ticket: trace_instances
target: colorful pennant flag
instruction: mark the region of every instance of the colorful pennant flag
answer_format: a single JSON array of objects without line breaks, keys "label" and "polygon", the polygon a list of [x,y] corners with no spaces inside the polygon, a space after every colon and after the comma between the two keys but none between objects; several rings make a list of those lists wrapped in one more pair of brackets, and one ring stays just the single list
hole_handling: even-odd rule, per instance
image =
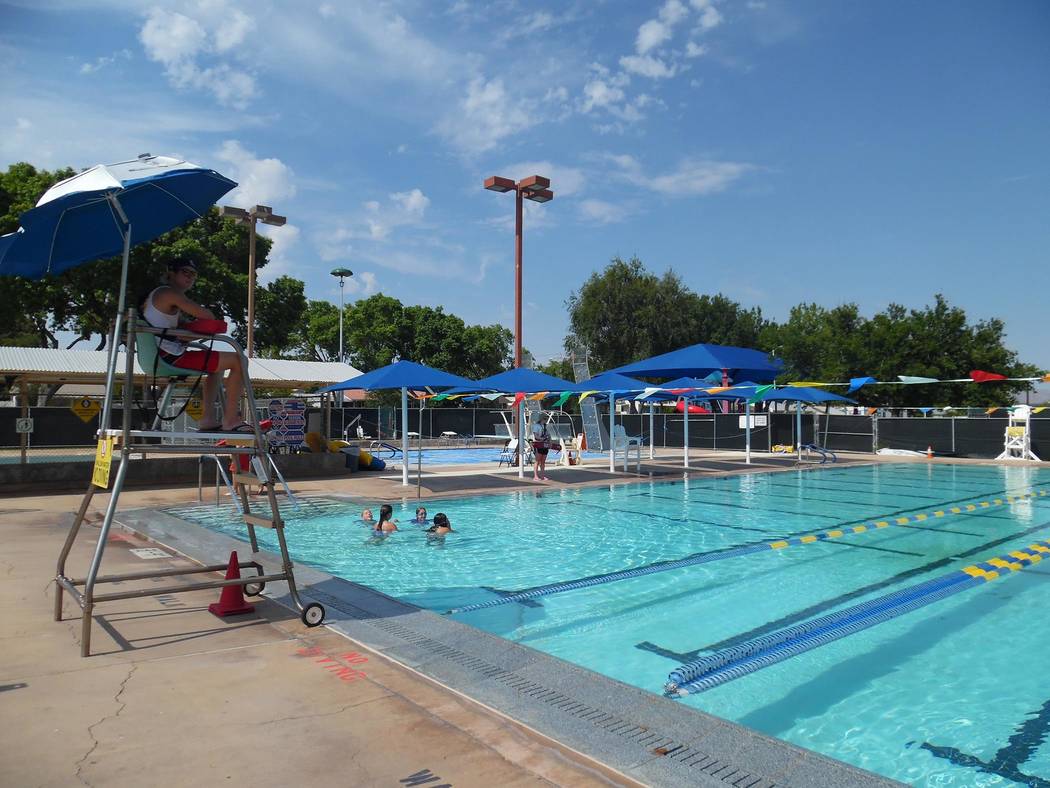
[{"label": "colorful pennant flag", "polygon": [[851,378],[849,387],[847,394],[855,392],[867,384],[878,382],[875,378],[867,376],[863,377],[859,377]]},{"label": "colorful pennant flag", "polygon": [[985,411],[986,415],[990,415],[994,413],[1000,409],[999,407],[990,407]]},{"label": "colorful pennant flag", "polygon": [[940,382],[939,380],[934,378],[898,375],[898,379],[905,384],[916,384],[935,383]]},{"label": "colorful pennant flag", "polygon": [[514,399],[512,405],[513,407],[517,407],[525,398],[525,394],[522,392],[518,392],[514,395]]},{"label": "colorful pennant flag", "polygon": [[1005,380],[1006,376],[1001,374],[988,372],[980,370],[974,370],[969,373],[972,380],[977,383],[981,383],[1001,380]]},{"label": "colorful pennant flag", "polygon": [[1041,406],[1033,409],[1032,412],[1034,414],[1040,413],[1042,411],[1046,409],[1046,406]]},{"label": "colorful pennant flag", "polygon": [[596,389],[591,391],[587,391],[581,394],[579,401],[582,402],[588,397],[592,395],[599,393]]},{"label": "colorful pennant flag", "polygon": [[721,384],[723,380],[723,373],[719,371],[715,371],[710,373],[704,378],[702,382],[709,383]]},{"label": "colorful pennant flag", "polygon": [[876,407],[869,407],[867,413],[869,417],[874,415],[878,410],[878,408]]},{"label": "colorful pennant flag", "polygon": [[442,401],[452,396],[446,393],[441,393],[434,396],[433,401],[436,402]]},{"label": "colorful pennant flag", "polygon": [[648,387],[640,394],[634,399],[638,400],[643,400],[663,390],[659,387]]},{"label": "colorful pennant flag", "polygon": [[534,401],[542,401],[550,392],[539,392],[528,397],[529,400]]},{"label": "colorful pennant flag", "polygon": [[1042,377],[1041,382],[1050,382],[1050,372]]},{"label": "colorful pennant flag", "polygon": [[553,407],[555,408],[559,408],[565,404],[572,395],[574,393],[570,391],[566,391],[561,393],[557,400],[554,402]]},{"label": "colorful pennant flag", "polygon": [[747,401],[753,405],[765,392],[770,390],[774,388],[773,385],[764,385],[756,387],[754,395]]}]

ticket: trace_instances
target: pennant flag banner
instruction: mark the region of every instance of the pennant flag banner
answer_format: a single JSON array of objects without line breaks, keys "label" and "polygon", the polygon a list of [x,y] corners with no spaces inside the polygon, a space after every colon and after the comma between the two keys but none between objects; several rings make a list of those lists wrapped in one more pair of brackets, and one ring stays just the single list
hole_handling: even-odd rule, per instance
[{"label": "pennant flag banner", "polygon": [[876,407],[869,407],[868,410],[867,414],[869,417],[874,415],[878,410],[878,408]]},{"label": "pennant flag banner", "polygon": [[855,392],[865,385],[871,383],[875,383],[877,382],[875,378],[866,376],[867,377],[859,377],[851,378],[847,394]]},{"label": "pennant flag banner", "polygon": [[980,370],[974,370],[970,372],[970,376],[973,381],[977,383],[981,383],[993,381],[1005,380],[1006,376],[1001,374],[988,372]]},{"label": "pennant flag banner", "polygon": [[934,408],[926,407],[921,407],[917,409],[925,415],[930,413],[933,409]]},{"label": "pennant flag banner", "polygon": [[561,393],[557,400],[554,402],[553,407],[555,408],[559,408],[566,403],[571,396],[574,393],[570,391],[566,391]]},{"label": "pennant flag banner", "polygon": [[916,384],[935,383],[940,382],[938,379],[926,377],[919,377],[898,375],[898,379],[905,384]]},{"label": "pennant flag banner", "polygon": [[442,393],[434,396],[433,401],[436,402],[442,401],[449,398],[451,395],[444,393]]},{"label": "pennant flag banner", "polygon": [[599,393],[595,390],[591,391],[588,391],[581,394],[579,399],[582,403],[587,397]]},{"label": "pennant flag banner", "polygon": [[827,383],[806,381],[801,381],[797,382],[792,382],[787,385],[793,387],[819,387],[823,386],[832,385]]},{"label": "pennant flag banner", "polygon": [[997,407],[992,407],[990,408],[989,408],[985,411],[986,415],[990,415],[994,413],[1000,409]]},{"label": "pennant flag banner", "polygon": [[730,390],[732,387],[715,387],[711,388],[705,389],[706,393],[711,394],[715,394]]},{"label": "pennant flag banner", "polygon": [[721,384],[723,380],[723,375],[720,371],[716,371],[709,374],[704,378],[703,377],[703,382],[708,383]]},{"label": "pennant flag banner", "polygon": [[1044,375],[1041,380],[1043,382],[1050,382],[1050,373],[1049,373],[1045,375]]},{"label": "pennant flag banner", "polygon": [[650,387],[645,389],[642,393],[635,398],[637,400],[643,400],[663,390],[658,387]]},{"label": "pennant flag banner", "polygon": [[512,405],[512,406],[517,407],[524,399],[526,395],[522,392],[518,392],[514,395],[514,399]]},{"label": "pennant flag banner", "polygon": [[1041,407],[1034,408],[1032,411],[1033,414],[1037,414],[1046,409],[1046,407],[1044,406],[1039,406]]},{"label": "pennant flag banner", "polygon": [[528,397],[529,400],[534,401],[542,401],[550,392],[539,392]]},{"label": "pennant flag banner", "polygon": [[756,387],[754,395],[748,400],[752,405],[766,392],[774,388],[773,385],[765,385]]}]

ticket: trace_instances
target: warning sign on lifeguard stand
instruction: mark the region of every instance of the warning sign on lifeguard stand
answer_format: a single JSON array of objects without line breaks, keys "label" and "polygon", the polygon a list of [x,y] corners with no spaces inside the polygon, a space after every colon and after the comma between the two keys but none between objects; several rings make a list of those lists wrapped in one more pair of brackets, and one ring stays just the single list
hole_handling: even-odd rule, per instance
[{"label": "warning sign on lifeguard stand", "polygon": [[88,423],[94,419],[100,411],[101,407],[98,401],[87,398],[83,398],[78,400],[73,400],[70,406],[71,409],[83,422]]},{"label": "warning sign on lifeguard stand", "polygon": [[306,421],[306,404],[302,400],[292,399],[274,399],[269,402],[268,408],[273,427],[268,436],[271,444],[293,447],[301,446],[305,443]]},{"label": "warning sign on lifeguard stand", "polygon": [[109,480],[114,442],[114,437],[108,437],[99,439],[96,452],[96,456],[92,476],[92,484],[98,487],[107,488]]},{"label": "warning sign on lifeguard stand", "polygon": [[191,418],[198,422],[201,421],[204,414],[204,408],[201,399],[197,398],[192,398],[187,403],[185,411]]}]

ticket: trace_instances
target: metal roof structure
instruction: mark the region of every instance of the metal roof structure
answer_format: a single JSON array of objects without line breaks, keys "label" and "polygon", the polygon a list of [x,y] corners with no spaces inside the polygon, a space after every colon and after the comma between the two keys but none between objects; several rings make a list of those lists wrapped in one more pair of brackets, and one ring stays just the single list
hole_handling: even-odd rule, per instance
[{"label": "metal roof structure", "polygon": [[[0,346],[0,376],[18,378],[35,383],[105,383],[107,354],[103,351]],[[337,383],[362,373],[348,364],[336,362],[320,362],[257,358],[250,358],[249,363],[249,375],[254,385],[275,388],[311,388]],[[136,379],[145,381],[149,375],[139,365],[136,358],[134,369]],[[123,370],[125,362],[123,352],[118,354],[117,370]]]}]

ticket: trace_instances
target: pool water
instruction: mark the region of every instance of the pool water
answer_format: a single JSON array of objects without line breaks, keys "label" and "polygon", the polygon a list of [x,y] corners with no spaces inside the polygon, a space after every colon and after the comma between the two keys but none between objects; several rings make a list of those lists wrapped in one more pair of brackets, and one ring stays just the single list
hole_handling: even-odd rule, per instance
[{"label": "pool water", "polygon": [[[288,517],[288,539],[294,558],[440,613],[525,589],[776,538],[1050,489],[1050,470],[1032,467],[879,464],[866,466],[477,497],[427,503],[430,513],[447,512],[457,533],[435,542],[410,523],[412,505],[397,513],[403,530],[377,541],[356,517],[360,506],[314,502]],[[1048,560],[699,694],[675,700],[901,781],[922,786],[1050,786],[1050,680],[1046,669],[1050,640],[1050,566]],[[700,655],[910,586],[1050,537],[1050,497],[1038,497],[844,537],[692,566],[464,613],[456,619],[659,694],[671,670]],[[243,525],[227,511],[185,506],[174,513],[244,539]]]},{"label": "pool water", "polygon": [[[435,448],[422,450],[422,465],[481,464],[486,463],[497,464],[503,447],[492,446],[490,447],[460,448]],[[396,452],[386,449],[368,450],[387,463],[400,464],[400,449]],[[602,459],[607,459],[607,455],[602,453],[584,452],[584,459],[596,462]],[[410,447],[408,455],[408,463],[410,468],[417,464],[417,450]],[[559,455],[553,452],[548,459],[548,464],[553,466]]]}]

